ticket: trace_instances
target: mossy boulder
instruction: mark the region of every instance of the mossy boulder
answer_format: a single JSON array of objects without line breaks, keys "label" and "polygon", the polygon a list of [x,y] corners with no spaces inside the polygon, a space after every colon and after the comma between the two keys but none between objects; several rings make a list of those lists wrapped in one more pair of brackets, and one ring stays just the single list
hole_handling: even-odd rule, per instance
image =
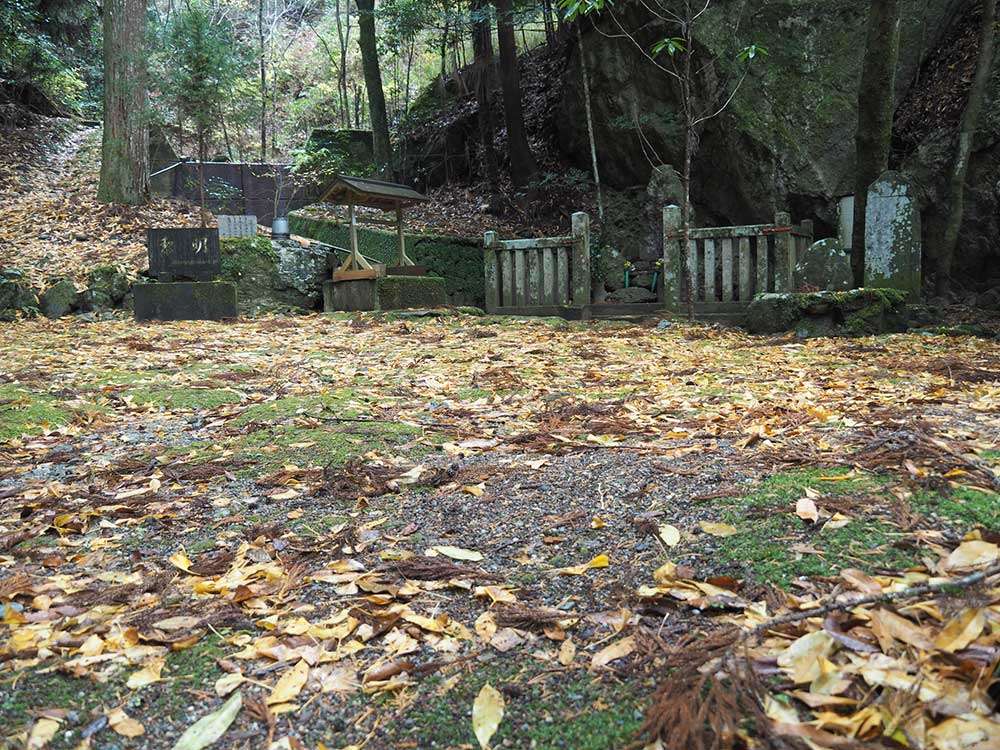
[{"label": "mossy boulder", "polygon": [[22,272],[16,269],[0,270],[0,321],[12,321],[20,317],[32,317],[38,314],[39,299],[36,291]]},{"label": "mossy boulder", "polygon": [[835,335],[859,336],[902,331],[907,329],[906,293],[896,289],[857,289],[846,291],[827,291],[808,293],[772,293],[757,295],[747,309],[747,326],[753,334],[776,334],[794,330],[802,338]]},{"label": "mossy boulder", "polygon": [[771,293],[758,295],[747,308],[747,325],[752,333],[763,334],[777,333],[791,330],[800,319],[802,315],[796,295],[785,293]]},{"label": "mossy boulder", "polygon": [[322,298],[322,285],[328,274],[328,257],[333,249],[320,243],[310,243],[307,247],[293,240],[275,240],[259,237],[222,239],[220,247],[222,255],[222,279],[235,284],[238,290],[241,314],[255,314],[266,311],[298,309],[305,310],[319,309]]},{"label": "mossy boulder", "polygon": [[86,311],[94,311],[110,309],[120,306],[131,288],[132,279],[125,267],[117,264],[97,265],[88,275],[87,288],[82,294],[80,300],[80,307]]},{"label": "mossy boulder", "polygon": [[53,319],[61,317],[69,313],[78,306],[80,296],[72,279],[67,277],[63,277],[53,281],[40,296],[39,305],[41,312],[47,317]]}]

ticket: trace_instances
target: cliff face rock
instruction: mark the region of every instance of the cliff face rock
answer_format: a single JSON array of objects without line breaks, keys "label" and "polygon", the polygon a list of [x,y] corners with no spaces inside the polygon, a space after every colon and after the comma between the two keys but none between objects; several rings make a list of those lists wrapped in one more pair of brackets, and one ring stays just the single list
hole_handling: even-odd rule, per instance
[{"label": "cliff face rock", "polygon": [[[751,42],[765,46],[770,54],[755,62],[727,110],[706,124],[693,170],[692,197],[703,223],[733,224],[771,220],[775,211],[788,207],[795,218],[814,218],[820,235],[833,235],[837,220],[837,197],[854,192],[854,132],[857,120],[857,87],[865,48],[867,0],[748,0],[735,33],[736,2],[722,2],[702,21],[696,54],[715,61],[698,86],[731,91],[735,51]],[[926,267],[932,269],[948,206],[947,177],[954,151],[954,140],[978,51],[978,10],[973,0],[904,0],[896,97],[897,121],[891,166],[912,175],[919,189]],[[645,184],[651,176],[651,160],[681,165],[683,133],[675,85],[628,40],[607,38],[608,18],[583,34],[585,59],[591,79],[596,135],[602,178],[616,188]],[[956,258],[956,275],[988,287],[1000,284],[1000,95],[994,95],[982,117],[966,193],[966,213]],[[573,46],[563,80],[559,112],[554,121],[561,149],[581,168],[589,159],[578,46]],[[641,28],[651,15],[633,4],[618,9],[625,28]],[[672,32],[668,25],[647,23],[639,39],[645,48]],[[998,55],[993,90],[1000,93],[1000,59]]]},{"label": "cliff face rock", "polygon": [[[831,199],[853,191],[854,136],[857,114],[857,87],[864,50],[867,4],[866,0],[785,0],[778,2],[749,1],[739,16],[737,2],[721,2],[702,20],[698,35],[696,68],[714,58],[713,66],[699,79],[699,89],[715,88],[723,101],[741,70],[734,62],[739,49],[752,42],[766,47],[769,54],[756,60],[727,110],[706,124],[694,169],[693,200],[720,219],[735,222],[770,219],[777,207],[789,206],[795,215],[811,214],[833,226],[836,219]],[[584,35],[584,47],[592,84],[594,115],[602,174],[615,188],[647,183],[651,172],[650,159],[680,165],[684,138],[676,90],[668,74],[660,70],[628,40],[607,38],[613,27],[606,17]],[[898,98],[905,96],[924,56],[955,12],[959,0],[904,0]],[[573,47],[565,75],[559,115],[555,120],[561,148],[581,167],[589,160],[578,47]],[[674,26],[650,22],[651,14],[633,3],[619,12],[623,27],[644,29],[638,39],[647,50],[655,40],[677,33]],[[669,66],[665,54],[657,62]]]},{"label": "cliff face rock", "polygon": [[[813,218],[819,237],[836,235],[838,197],[854,192],[854,133],[857,121],[857,89],[864,54],[869,0],[718,0],[702,19],[695,40],[699,67],[709,61],[697,85],[728,93],[742,69],[735,62],[739,49],[753,42],[768,49],[768,55],[756,60],[726,111],[705,124],[693,170],[692,197],[700,225],[770,222],[776,210],[790,210],[796,220]],[[594,127],[602,182],[619,193],[605,202],[639,202],[625,214],[631,227],[639,216],[650,226],[619,245],[630,256],[655,254],[656,215],[645,192],[656,164],[682,165],[683,131],[675,85],[644,53],[656,40],[676,35],[676,28],[658,21],[638,0],[626,0],[611,7],[625,29],[640,29],[639,48],[629,39],[614,38],[615,23],[609,15],[583,22],[583,51],[590,80]],[[976,0],[902,0],[902,29],[896,91],[897,123],[890,167],[908,173],[916,183],[923,220],[925,268],[932,269],[947,204],[947,173],[978,47]],[[590,156],[581,72],[581,50],[572,33],[559,50],[521,58],[528,132],[536,152],[550,144],[555,153],[541,153],[544,169],[558,169],[560,161],[589,174]],[[985,109],[969,174],[965,219],[956,260],[956,276],[984,284],[1000,285],[1000,222],[1000,93]],[[434,173],[433,185],[445,177],[431,151],[449,153],[449,179],[477,178],[476,105],[468,96],[454,100],[448,115],[439,113],[435,148],[428,149],[428,140],[414,142],[408,153],[420,155],[425,175]],[[1000,60],[998,55],[993,90],[1000,92]],[[497,147],[503,154],[503,128],[498,129]],[[495,96],[498,126],[503,113]]]}]

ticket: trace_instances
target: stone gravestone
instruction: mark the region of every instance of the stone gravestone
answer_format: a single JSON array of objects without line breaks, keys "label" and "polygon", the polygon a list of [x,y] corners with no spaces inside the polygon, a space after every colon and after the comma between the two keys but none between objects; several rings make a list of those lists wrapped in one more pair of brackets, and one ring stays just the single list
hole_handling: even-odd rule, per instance
[{"label": "stone gravestone", "polygon": [[796,261],[794,284],[797,290],[848,290],[853,288],[853,279],[849,252],[845,250],[841,240],[836,238],[829,238],[813,243]]},{"label": "stone gravestone", "polygon": [[221,259],[218,232],[214,229],[182,228],[148,229],[147,234],[147,245],[151,275],[165,282],[180,280],[210,281],[221,273]]},{"label": "stone gravestone", "polygon": [[907,292],[912,300],[918,298],[921,290],[921,228],[920,215],[913,187],[907,178],[898,172],[886,171],[869,188],[866,215],[865,282],[866,288],[894,288]]},{"label": "stone gravestone", "polygon": [[135,313],[136,320],[218,320],[237,317],[237,293],[234,284],[213,280],[222,272],[218,230],[214,229],[183,228],[151,229],[147,232],[147,246],[151,275],[159,281],[133,285]]},{"label": "stone gravestone", "polygon": [[256,216],[250,215],[220,215],[217,217],[218,223],[218,234],[221,239],[234,238],[254,238],[257,234],[257,220]]}]

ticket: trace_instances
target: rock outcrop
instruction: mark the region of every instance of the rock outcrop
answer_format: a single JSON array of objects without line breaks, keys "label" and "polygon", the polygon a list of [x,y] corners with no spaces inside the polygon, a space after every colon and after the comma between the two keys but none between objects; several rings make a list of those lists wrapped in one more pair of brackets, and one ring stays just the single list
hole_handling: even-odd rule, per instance
[{"label": "rock outcrop", "polygon": [[329,277],[330,257],[334,248],[317,242],[303,244],[294,240],[273,240],[259,236],[254,238],[226,239],[221,241],[222,261],[222,280],[236,284],[241,314],[255,314],[268,311],[307,310],[320,309],[322,304],[322,283]]}]

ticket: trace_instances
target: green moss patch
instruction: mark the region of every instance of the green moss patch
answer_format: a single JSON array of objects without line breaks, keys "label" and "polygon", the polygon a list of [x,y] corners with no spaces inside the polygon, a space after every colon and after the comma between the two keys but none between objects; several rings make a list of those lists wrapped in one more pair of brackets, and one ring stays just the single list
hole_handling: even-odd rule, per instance
[{"label": "green moss patch", "polygon": [[384,310],[393,310],[411,308],[431,308],[445,306],[448,302],[444,279],[434,276],[387,276],[377,280],[376,286],[380,308]]},{"label": "green moss patch", "polygon": [[402,746],[408,742],[423,748],[478,747],[471,725],[471,709],[477,693],[488,683],[505,694],[505,715],[490,745],[494,747],[513,747],[552,750],[567,748],[578,750],[604,750],[626,746],[632,740],[641,723],[645,697],[650,689],[631,683],[603,682],[584,672],[559,672],[542,677],[540,667],[525,660],[504,658],[501,662],[476,665],[475,669],[460,673],[457,683],[449,687],[449,676],[437,676],[423,681],[417,689],[418,694],[401,719],[388,726],[387,746]]},{"label": "green moss patch", "polygon": [[819,335],[840,335],[857,336],[899,331],[906,328],[904,309],[907,296],[905,292],[894,289],[865,288],[846,291],[828,291],[805,293],[770,293],[757,295],[747,309],[747,324],[751,332],[761,334],[779,333],[794,329],[803,337]]},{"label": "green moss patch", "polygon": [[141,406],[149,405],[170,410],[208,410],[227,404],[238,403],[242,398],[237,391],[229,389],[195,388],[189,387],[149,386],[145,387],[130,388],[122,392],[122,395],[131,397],[134,404]]},{"label": "green moss patch", "polygon": [[965,487],[959,487],[946,494],[931,492],[918,493],[912,500],[913,508],[924,514],[936,517],[960,526],[960,532],[976,527],[992,530],[1000,529],[1000,494],[988,491]]},{"label": "green moss patch", "polygon": [[20,727],[30,729],[40,709],[60,709],[76,712],[78,718],[76,722],[67,721],[47,746],[53,750],[76,747],[80,741],[80,732],[97,714],[100,709],[115,706],[124,692],[124,673],[116,678],[105,683],[83,678],[78,678],[47,669],[31,669],[12,675],[6,675],[4,681],[0,683],[0,725],[4,730],[2,737]]},{"label": "green moss patch", "polygon": [[[712,538],[713,555],[719,560],[738,569],[743,574],[784,587],[798,576],[834,575],[845,566],[873,570],[884,568],[904,569],[919,562],[919,551],[902,543],[905,535],[887,519],[878,514],[878,503],[866,505],[864,512],[854,508],[845,513],[852,520],[838,529],[800,519],[794,512],[794,504],[810,487],[835,502],[836,498],[863,493],[879,494],[883,483],[879,477],[851,476],[842,471],[807,470],[772,475],[745,496],[720,501],[719,519],[739,530],[734,536]],[[823,499],[818,499],[816,504],[823,508]]]},{"label": "green moss patch", "polygon": [[277,262],[277,256],[269,239],[263,236],[243,238],[228,238],[220,240],[221,268],[221,275],[223,279],[234,282],[239,282],[246,271],[262,263],[272,265]]},{"label": "green moss patch", "polygon": [[259,476],[278,470],[285,464],[290,463],[300,466],[339,466],[356,456],[372,450],[385,451],[420,434],[417,429],[404,425],[371,422],[365,423],[333,424],[319,427],[301,427],[293,425],[279,425],[255,430],[234,444],[238,457],[252,461],[256,464],[249,473]]},{"label": "green moss patch", "polygon": [[341,389],[329,393],[306,396],[290,396],[255,404],[247,408],[233,423],[238,426],[244,426],[256,423],[268,423],[282,421],[301,415],[316,415],[329,408],[338,407],[338,416],[356,416],[358,409],[342,409],[355,394],[351,389]]},{"label": "green moss patch", "polygon": [[73,416],[71,411],[60,406],[58,400],[50,396],[36,393],[9,385],[0,385],[0,443],[22,436],[40,433],[44,429],[64,425],[70,422]]}]

